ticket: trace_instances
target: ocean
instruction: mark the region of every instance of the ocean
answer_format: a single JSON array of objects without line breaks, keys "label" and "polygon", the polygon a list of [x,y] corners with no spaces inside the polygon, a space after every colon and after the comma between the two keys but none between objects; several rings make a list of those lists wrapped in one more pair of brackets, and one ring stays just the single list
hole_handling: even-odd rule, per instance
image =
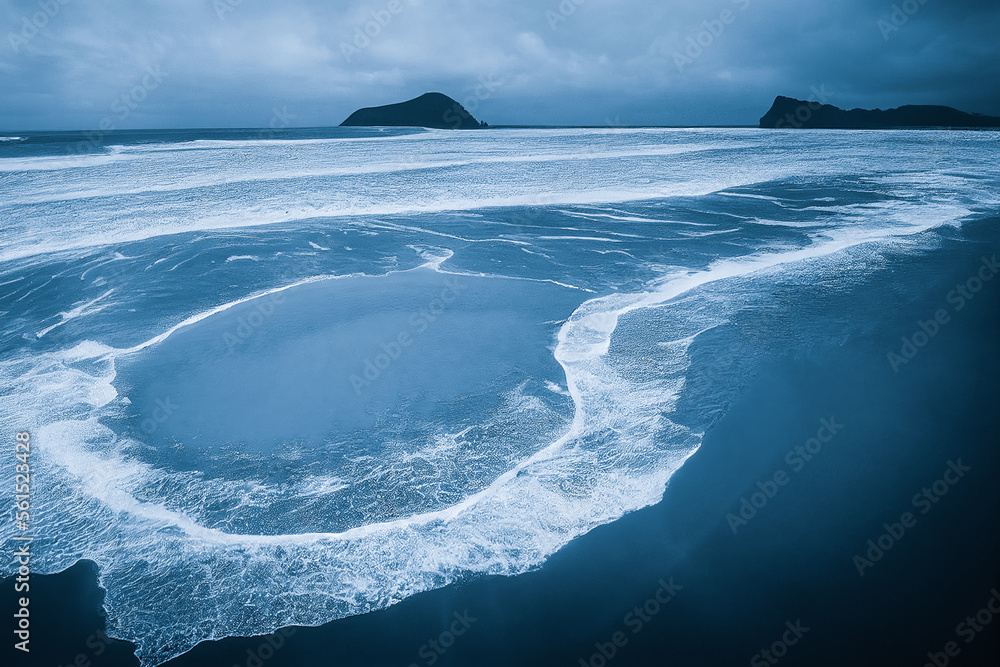
[{"label": "ocean", "polygon": [[[684,535],[642,528],[654,547],[683,561],[697,536],[753,534],[785,477],[805,475],[837,505],[827,517],[836,536],[858,531],[839,564],[858,580],[872,576],[854,559],[882,529],[857,517],[883,515],[890,525],[909,507],[910,484],[954,460],[932,445],[890,445],[888,415],[936,415],[917,379],[937,363],[954,396],[967,394],[978,370],[935,355],[996,349],[994,277],[1000,237],[1000,145],[993,131],[764,131],[753,129],[501,129],[466,131],[331,128],[14,134],[0,138],[0,423],[31,434],[32,573],[57,574],[85,558],[98,564],[109,636],[134,643],[144,667],[183,655],[200,642],[366,618],[488,580],[531,582],[594,541],[656,511],[684,524]],[[649,643],[624,617],[631,595],[646,599],[666,587],[642,565],[601,572],[609,584],[592,629],[553,629],[533,643],[540,664],[609,662],[646,664],[613,638],[616,627]],[[480,638],[441,656],[406,647],[400,663],[369,656],[356,664],[502,663],[510,658],[479,621]],[[789,552],[810,548],[812,519],[791,513],[759,546],[785,534]],[[825,468],[815,443],[853,438],[856,456]],[[21,531],[5,521],[0,549],[13,554]],[[704,572],[746,568],[705,559]],[[557,598],[587,595],[538,583]],[[7,455],[0,468],[12,480],[17,460]],[[705,580],[701,591],[716,601],[724,594]],[[16,574],[16,561],[4,558],[0,576]],[[775,639],[792,618],[774,616]],[[946,410],[919,433],[949,422]],[[956,344],[965,331],[980,347]],[[677,599],[699,595],[688,582]],[[683,620],[698,635],[697,612]],[[831,408],[813,403],[826,390]]]}]

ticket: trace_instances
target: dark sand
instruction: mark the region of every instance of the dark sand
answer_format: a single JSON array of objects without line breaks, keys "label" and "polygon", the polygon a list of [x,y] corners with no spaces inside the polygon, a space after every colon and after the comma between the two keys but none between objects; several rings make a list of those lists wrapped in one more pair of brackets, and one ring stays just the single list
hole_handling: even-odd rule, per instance
[{"label": "dark sand", "polygon": [[12,639],[10,620],[18,610],[17,600],[25,594],[14,592],[14,577],[0,581],[0,612],[5,620],[3,645],[0,649],[0,665],[28,665],[42,667],[72,666],[77,667],[134,667],[140,663],[134,655],[135,645],[108,638],[104,633],[105,623],[103,604],[105,592],[97,586],[97,566],[91,561],[81,561],[61,573],[48,576],[30,575],[29,586],[30,637],[27,654],[14,648],[14,643],[20,639]]},{"label": "dark sand", "polygon": [[[984,608],[1000,579],[1000,511],[997,390],[1000,368],[1000,280],[989,285],[909,364],[894,374],[885,355],[942,303],[950,287],[974,274],[983,255],[998,251],[996,220],[965,231],[978,242],[948,241],[944,250],[925,257],[935,270],[928,272],[917,262],[892,268],[881,277],[922,284],[924,298],[898,303],[889,284],[861,286],[858,290],[884,289],[886,308],[867,337],[850,345],[790,354],[764,371],[705,439],[704,445],[672,480],[663,501],[579,538],[551,558],[540,570],[512,578],[480,578],[415,596],[388,609],[273,638],[274,651],[262,637],[206,642],[167,664],[173,667],[301,667],[317,665],[504,665],[766,665],[923,665],[952,640],[960,652],[947,664],[974,667],[1000,664],[1000,614],[968,643],[955,626]],[[87,628],[95,626],[92,610],[47,608],[38,604],[38,638],[44,631],[61,636],[60,651],[69,656]],[[783,469],[790,479],[735,536],[726,519],[761,483]],[[908,511],[917,522],[861,577],[852,559]],[[845,427],[796,473],[784,455],[816,434],[823,418],[832,418]],[[959,459],[970,469],[923,515],[911,498],[936,481]],[[808,629],[776,664],[754,656],[788,635],[786,622]],[[651,600],[669,580],[684,588],[640,625],[632,609]],[[68,586],[94,586],[91,574],[78,568],[45,580]],[[10,584],[4,583],[4,604],[10,607]]]}]

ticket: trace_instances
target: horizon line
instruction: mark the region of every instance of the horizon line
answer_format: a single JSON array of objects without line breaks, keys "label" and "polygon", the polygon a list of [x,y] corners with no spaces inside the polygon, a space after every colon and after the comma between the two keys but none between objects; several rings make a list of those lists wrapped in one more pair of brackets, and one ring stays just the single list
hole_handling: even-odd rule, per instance
[{"label": "horizon line", "polygon": [[[132,132],[193,131],[228,130],[239,130],[277,133],[292,130],[365,129],[383,128],[388,129],[416,129],[454,131],[446,128],[433,128],[422,126],[361,126],[322,125],[318,126],[290,126],[279,128],[245,126],[177,127],[117,128],[109,130],[102,130],[94,128],[60,129],[0,129],[0,135],[15,135],[21,133],[83,133],[107,134]],[[666,125],[654,125],[650,124],[630,125],[558,125],[536,124],[499,124],[478,128],[468,128],[468,131],[495,129],[706,129],[759,128],[758,124]]]}]

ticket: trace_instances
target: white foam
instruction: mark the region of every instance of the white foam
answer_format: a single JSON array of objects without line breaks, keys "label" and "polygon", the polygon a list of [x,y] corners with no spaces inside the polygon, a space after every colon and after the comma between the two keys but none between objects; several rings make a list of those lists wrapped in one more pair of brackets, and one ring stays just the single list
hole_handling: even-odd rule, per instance
[{"label": "white foam", "polygon": [[623,241],[616,239],[610,239],[602,237],[571,236],[570,236],[538,236],[538,240],[570,240],[593,241],[617,243],[621,243]]},{"label": "white foam", "polygon": [[568,391],[564,388],[550,381],[546,381],[545,385],[548,390],[554,393],[566,396],[570,395]]},{"label": "white foam", "polygon": [[60,321],[40,331],[36,335],[37,338],[41,338],[56,328],[73,319],[98,312],[106,308],[112,304],[105,304],[97,308],[93,308],[94,305],[103,300],[114,292],[113,288],[100,296],[88,302],[83,303],[66,312],[60,313]]},{"label": "white foam", "polygon": [[[584,150],[571,142],[561,146],[550,139],[565,132],[514,132],[510,148],[481,142],[485,134],[423,133],[394,138],[390,146],[370,137],[341,151],[329,151],[332,140],[280,142],[252,141],[238,145],[248,152],[237,168],[220,153],[223,149],[214,143],[196,143],[196,151],[146,145],[113,148],[109,154],[0,160],[0,170],[60,170],[53,174],[15,175],[9,184],[9,218],[15,222],[0,242],[0,261],[144,240],[175,234],[279,224],[293,225],[308,219],[378,217],[445,212],[469,214],[491,208],[606,204],[676,196],[695,196],[789,172],[795,165],[759,165],[754,169],[721,168],[695,172],[684,167],[680,160],[722,160],[726,152],[751,143],[681,140],[672,132],[583,132],[595,138]],[[542,192],[529,180],[510,177],[534,164],[552,183]],[[635,179],[631,172],[652,160],[659,166],[656,179]],[[243,192],[249,187],[270,195],[249,202]],[[177,193],[226,186],[223,194]],[[479,183],[475,188],[455,187],[470,175]],[[629,163],[629,169],[609,169],[607,163]],[[416,170],[424,171],[419,178],[405,175]],[[635,221],[626,215],[621,222]]]},{"label": "white foam", "polygon": [[101,167],[132,158],[125,156],[105,154],[92,154],[94,155],[68,156],[22,157],[14,158],[0,158],[0,172],[15,172],[54,171]]},{"label": "white foam", "polygon": [[[207,213],[200,218],[184,220],[158,219],[156,225],[124,231],[119,228],[98,228],[85,231],[70,239],[53,235],[29,245],[8,242],[0,251],[0,263],[39,255],[79,251],[112,244],[136,242],[166,236],[192,232],[287,224],[314,218],[373,218],[494,208],[528,207],[538,205],[537,194],[519,194],[511,196],[442,199],[429,203],[406,201],[391,203],[340,204],[294,210],[248,213],[244,211],[221,214]],[[678,184],[669,187],[658,186],[643,190],[602,189],[559,193],[548,198],[550,203],[564,205],[638,201],[656,197],[691,196],[713,192],[729,184],[715,182]],[[395,225],[381,221],[364,223],[374,228],[406,229],[446,237],[459,238],[454,235],[413,226]],[[472,242],[488,242],[526,245],[524,241],[501,239],[462,239]]]},{"label": "white foam", "polygon": [[338,477],[330,476],[316,476],[305,479],[300,485],[299,494],[309,496],[320,496],[329,495],[345,489],[350,488],[350,484],[345,480]]},{"label": "white foam", "polygon": [[[116,500],[122,504],[115,509],[129,512],[158,523],[166,522],[201,540],[221,544],[252,543],[313,542],[319,540],[347,540],[395,529],[451,522],[496,494],[523,471],[558,454],[559,450],[593,426],[586,423],[607,417],[607,406],[595,412],[586,409],[593,406],[593,396],[586,395],[581,386],[594,386],[595,379],[609,371],[602,369],[600,359],[607,354],[613,334],[623,316],[637,309],[659,307],[687,292],[710,283],[747,275],[767,269],[829,255],[859,244],[888,237],[884,229],[863,234],[846,233],[809,247],[739,259],[716,262],[707,271],[676,274],[665,279],[655,290],[634,294],[618,294],[591,300],[582,305],[560,329],[554,355],[566,372],[568,390],[577,406],[573,427],[560,438],[533,456],[523,460],[485,489],[448,508],[383,523],[374,523],[340,532],[285,535],[243,535],[202,527],[182,515],[128,499],[126,480],[139,476],[134,469],[116,462],[112,465],[101,464],[102,469],[119,469],[124,478],[117,480]],[[133,353],[165,339],[175,331],[249,299],[249,297],[191,317],[151,340],[129,349],[110,352],[105,346],[91,345],[74,350],[71,357],[79,360],[87,354],[109,357]],[[933,226],[916,224],[902,233],[913,234]],[[101,473],[101,485],[108,483],[110,473]],[[681,340],[691,343],[698,333]],[[74,466],[83,465],[78,459],[74,459]],[[250,298],[279,291],[272,290]],[[606,392],[601,392],[602,400],[607,398]]]},{"label": "white foam", "polygon": [[783,207],[786,207],[786,200],[782,198],[768,195],[764,195],[752,193],[728,192],[720,192],[719,195],[721,196],[754,199],[771,202]]},{"label": "white foam", "polygon": [[341,275],[322,275],[309,277],[284,286],[257,292],[243,298],[217,306],[190,316],[162,333],[132,347],[125,349],[99,348],[106,351],[98,352],[101,357],[109,357],[137,353],[163,341],[179,330],[197,323],[211,316],[252,300],[282,292],[298,286],[320,281],[354,277],[360,276],[365,274],[354,273]]},{"label": "white foam", "polygon": [[426,263],[418,268],[429,268],[435,271],[441,272],[441,267],[444,262],[451,258],[454,254],[452,250],[445,248],[427,247],[408,245],[408,247],[416,252]]},{"label": "white foam", "polygon": [[735,233],[742,230],[735,228],[733,229],[728,229],[708,231],[699,232],[687,231],[681,231],[677,233],[683,236],[693,238],[700,238],[714,236],[718,235]]},{"label": "white foam", "polygon": [[[155,177],[139,187],[122,187],[116,182],[101,188],[69,189],[65,187],[52,187],[40,193],[39,188],[18,198],[24,204],[52,203],[86,199],[133,196],[155,193],[170,193],[216,186],[303,180],[327,177],[356,177],[362,175],[374,176],[419,171],[452,169],[476,165],[495,167],[514,164],[568,162],[633,159],[647,157],[664,157],[724,149],[725,145],[687,145],[617,151],[597,151],[582,153],[553,152],[545,153],[507,154],[463,159],[421,158],[414,157],[411,161],[374,162],[369,159],[349,166],[277,169],[272,166],[258,170],[247,169],[218,173],[199,173],[195,176],[165,178],[161,172],[153,172]],[[143,152],[125,155],[119,152],[108,155],[87,156],[86,160],[56,157],[30,158],[38,161],[11,165],[11,171],[51,170],[110,165],[123,159],[136,160],[144,159]],[[0,159],[0,172],[4,162]],[[654,185],[648,179],[645,184]],[[268,145],[264,143],[251,146]]]},{"label": "white foam", "polygon": [[[698,448],[702,436],[672,422],[673,406],[685,388],[691,344],[725,319],[746,279],[803,270],[859,243],[886,243],[943,224],[956,224],[970,211],[959,204],[918,199],[839,210],[836,225],[800,225],[812,234],[809,246],[772,248],[748,256],[715,262],[703,271],[672,268],[640,290],[590,299],[559,327],[554,354],[565,372],[566,388],[550,381],[540,393],[572,396],[573,422],[555,433],[539,433],[530,453],[465,497],[434,505],[432,511],[397,511],[343,530],[281,534],[210,520],[209,506],[266,509],[292,497],[317,509],[348,491],[355,480],[321,470],[289,485],[270,484],[262,479],[221,480],[139,460],[146,446],[114,433],[99,418],[131,407],[125,397],[115,402],[115,362],[123,356],[148,351],[176,331],[246,301],[309,282],[345,276],[316,276],[190,315],[132,348],[118,349],[87,341],[68,350],[0,359],[0,380],[25,389],[0,403],[4,423],[22,424],[37,431],[38,463],[51,486],[40,498],[41,531],[56,536],[38,571],[56,571],[84,556],[99,561],[108,595],[108,633],[138,642],[143,665],[158,663],[209,637],[260,634],[290,624],[310,625],[383,607],[420,591],[442,586],[468,573],[516,574],[538,566],[551,554],[583,532],[659,500],[671,475]],[[511,243],[503,239],[464,238],[447,219],[438,230],[431,221],[417,225],[361,219],[349,228],[372,234],[376,228],[405,239],[429,268],[447,274],[443,265],[455,251],[432,244]],[[439,465],[474,445],[475,429],[454,426],[433,434],[424,447],[410,443],[378,462],[357,461],[367,482],[395,466]],[[619,346],[637,313],[670,321],[670,326],[645,327],[643,343],[660,350],[654,374],[629,364],[648,360]],[[591,218],[645,226],[683,224],[624,212],[603,216],[597,211]],[[542,410],[540,397],[513,396],[503,408],[516,420],[522,410]],[[513,192],[465,200],[468,206],[527,198],[531,205],[543,205],[532,193]],[[699,190],[713,185],[707,180],[671,186],[651,185],[644,193]],[[415,199],[409,194],[388,204],[438,210],[443,200]],[[595,189],[547,195],[545,203],[594,197]],[[764,178],[761,174],[727,173],[714,184]],[[80,316],[106,303],[100,299],[72,307]],[[234,227],[272,213],[236,209],[245,216]],[[277,462],[283,466],[302,454],[290,450]],[[590,228],[594,241],[617,242]],[[432,494],[432,483],[413,491]],[[504,431],[490,423],[482,430]],[[593,136],[619,136],[615,130]]]},{"label": "white foam", "polygon": [[[804,249],[717,262],[704,272],[676,272],[642,292],[602,297],[585,302],[559,330],[554,355],[565,371],[566,389],[550,383],[549,392],[570,394],[575,406],[571,426],[474,493],[442,508],[337,531],[284,534],[252,534],[206,526],[196,518],[201,510],[189,501],[203,493],[208,498],[238,498],[238,504],[264,507],[275,499],[274,491],[254,481],[220,483],[152,467],[123,453],[128,445],[95,418],[52,420],[47,417],[64,401],[78,401],[95,409],[113,401],[114,360],[165,339],[170,333],[247,299],[203,312],[126,351],[85,342],[65,352],[19,363],[40,366],[19,409],[37,414],[39,455],[72,481],[64,487],[72,492],[48,516],[70,518],[76,523],[59,528],[60,550],[46,561],[46,568],[59,569],[84,556],[100,561],[109,604],[109,632],[138,642],[144,665],[178,654],[205,637],[265,632],[289,624],[316,624],[332,618],[377,609],[414,593],[451,582],[465,571],[512,575],[536,567],[558,548],[584,532],[658,500],[670,476],[696,451],[701,436],[672,423],[666,415],[683,386],[687,349],[711,324],[669,339],[669,364],[656,386],[623,381],[609,355],[610,343],[622,318],[639,309],[664,308],[698,287],[835,253],[858,243],[918,231],[919,223],[908,228],[834,234]],[[429,448],[401,453],[402,463],[452,457],[468,429],[441,435]],[[302,498],[320,499],[345,491],[346,481],[331,475],[306,478],[297,489]],[[171,618],[142,620],[129,611],[153,602]],[[310,604],[291,607],[281,601],[290,591]],[[309,576],[287,577],[289,563],[302,564]],[[255,599],[255,613],[248,616],[238,590]],[[150,489],[175,489],[179,495],[150,499]],[[431,263],[442,255],[423,247]],[[169,587],[148,587],[148,581],[170,582]],[[76,367],[96,363],[92,375]],[[249,589],[244,571],[255,575]],[[0,370],[6,378],[11,370],[5,363]],[[13,376],[26,377],[22,367]]]},{"label": "white foam", "polygon": [[336,137],[328,138],[272,139],[262,137],[246,139],[209,139],[152,144],[110,145],[109,149],[116,153],[180,152],[185,151],[251,149],[263,147],[298,148],[306,146],[327,146],[339,144],[360,142],[381,144],[388,141],[410,141],[419,140],[421,136],[430,132],[421,128],[413,128],[411,133],[388,136]]},{"label": "white foam", "polygon": [[591,249],[587,249],[588,252],[592,252],[604,255],[609,254],[619,254],[635,259],[634,255],[626,251],[620,250],[609,250]]}]

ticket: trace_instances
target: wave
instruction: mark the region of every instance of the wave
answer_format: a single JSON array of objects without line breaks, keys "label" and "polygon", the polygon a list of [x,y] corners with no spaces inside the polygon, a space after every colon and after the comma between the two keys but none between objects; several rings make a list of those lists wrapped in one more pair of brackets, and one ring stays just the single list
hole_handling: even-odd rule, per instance
[{"label": "wave", "polygon": [[[316,138],[267,138],[268,130],[261,130],[257,137],[248,139],[201,139],[182,141],[164,141],[159,143],[125,144],[109,144],[108,148],[116,153],[137,152],[170,152],[174,151],[243,149],[265,147],[275,147],[290,148],[314,145],[319,146],[343,144],[397,141],[439,141],[443,139],[460,137],[465,133],[429,128],[351,128],[352,133],[372,131],[371,135]],[[568,137],[615,135],[661,135],[678,132],[673,128],[576,128],[554,129],[508,128],[503,130],[504,138]]]},{"label": "wave", "polygon": [[[615,160],[630,158],[663,157],[727,149],[732,147],[720,145],[676,146],[624,151],[596,151],[584,153],[541,153],[457,159],[415,159],[410,161],[370,162],[349,166],[319,168],[275,170],[273,166],[265,171],[254,173],[244,168],[237,173],[210,176],[203,174],[173,182],[163,182],[162,175],[157,175],[157,180],[141,187],[116,187],[110,184],[103,188],[27,195],[18,199],[21,204],[53,203],[80,200],[181,192],[233,185],[289,181],[335,177],[355,177],[365,175],[386,175],[425,171],[449,170],[473,166],[496,166],[520,164]],[[56,157],[34,158],[9,158],[14,161],[8,164],[0,158],[0,171],[45,171],[109,165],[121,159],[142,160],[148,157],[145,150],[125,151],[113,148],[110,154],[87,156],[87,160]],[[249,147],[259,147],[253,143]]]},{"label": "wave", "polygon": [[668,197],[694,197],[707,195],[730,187],[751,185],[753,181],[713,179],[651,184],[644,189],[596,188],[592,190],[571,190],[541,194],[534,193],[460,198],[448,197],[427,201],[404,199],[394,202],[379,201],[283,206],[271,211],[250,213],[233,202],[234,210],[227,214],[205,214],[196,219],[180,222],[158,217],[155,224],[143,229],[122,230],[119,226],[86,234],[82,233],[72,240],[45,240],[33,245],[13,244],[0,249],[0,262],[23,259],[31,256],[86,250],[113,244],[128,243],[184,233],[288,224],[319,218],[348,219],[347,224],[356,225],[370,224],[357,219],[442,213],[480,211],[491,209],[637,202]]},{"label": "wave", "polygon": [[60,313],[60,321],[43,329],[36,334],[36,338],[42,338],[53,330],[76,318],[95,313],[107,308],[111,304],[106,304],[93,308],[98,302],[102,301],[112,294],[115,290],[111,289],[106,292],[102,295],[88,302],[80,304],[67,312]]},{"label": "wave", "polygon": [[[798,287],[837,290],[861,279],[883,252],[917,252],[938,237],[926,231],[961,222],[994,198],[989,181],[958,186],[947,179],[828,183],[858,165],[853,144],[843,161],[777,164],[768,149],[757,162],[707,153],[656,162],[667,174],[624,159],[617,184],[605,167],[579,173],[566,161],[542,176],[534,170],[507,188],[503,170],[461,173],[397,193],[394,181],[366,181],[375,195],[363,202],[342,197],[336,187],[318,205],[270,201],[270,194],[170,207],[170,198],[128,212],[84,208],[46,228],[46,207],[28,208],[25,222],[11,204],[0,203],[16,244],[4,233],[4,258],[25,250],[32,260],[2,267],[24,308],[9,317],[23,345],[0,359],[0,382],[19,389],[0,401],[0,420],[34,430],[38,448],[38,535],[49,537],[39,567],[51,573],[86,557],[101,563],[110,635],[135,641],[145,666],[181,653],[203,639],[264,633],[286,625],[312,625],[392,605],[412,595],[478,574],[514,575],[535,568],[578,535],[659,500],[674,472],[698,449],[703,435],[769,350],[740,329],[749,314],[763,313],[776,302],[798,304]],[[479,280],[525,280],[568,296],[566,309],[547,308],[538,314],[551,338],[532,347],[555,373],[511,380],[497,402],[462,423],[436,423],[418,438],[386,437],[385,449],[356,451],[340,441],[318,454],[299,442],[285,443],[269,457],[240,447],[205,455],[197,441],[162,447],[130,428],[142,402],[126,388],[130,364],[219,328],[277,292],[344,278],[381,280],[384,268],[422,261],[421,270]],[[195,233],[189,243],[153,243],[125,250],[130,264],[87,274],[109,258],[44,258],[44,254],[220,228],[248,228],[281,220],[289,226],[272,235]],[[805,311],[776,319],[789,348],[818,337],[840,337],[852,318],[834,323]],[[349,493],[365,507],[348,521],[334,522],[324,513]],[[432,498],[383,507],[385,488],[402,489]],[[447,471],[480,473],[474,484],[441,491]],[[567,130],[565,154],[584,154],[594,137]],[[778,179],[754,188],[762,197],[717,197],[721,189]],[[477,469],[462,456],[499,451],[498,461]],[[191,285],[217,285],[230,297],[191,293]],[[45,327],[85,316],[92,318],[49,334]],[[593,239],[567,243],[542,241],[536,234]],[[323,522],[288,521],[302,507]],[[530,448],[510,445],[530,423]],[[455,135],[427,133],[420,141],[450,142]],[[58,307],[50,298],[55,289],[73,290]],[[630,178],[637,173],[663,176],[659,184]],[[425,471],[420,487],[408,489],[416,469]],[[82,283],[105,273],[113,285]],[[405,245],[421,258],[400,261]],[[104,187],[100,181],[76,186],[81,191]],[[142,272],[162,261],[173,269]],[[624,136],[609,128],[601,141]],[[330,282],[331,293],[353,285]],[[455,210],[464,215],[420,215]],[[341,240],[357,251],[341,253]]]},{"label": "wave", "polygon": [[[693,372],[690,347],[765,290],[737,287],[752,276],[770,275],[773,281],[815,269],[814,263],[858,245],[921,233],[941,223],[939,215],[906,226],[826,232],[805,247],[716,262],[703,271],[677,271],[653,282],[642,291],[588,299],[560,326],[553,355],[564,371],[566,391],[574,403],[572,421],[548,443],[504,472],[485,488],[444,508],[334,532],[269,535],[238,533],[201,525],[170,496],[224,498],[263,507],[289,492],[240,480],[207,482],[194,473],[161,469],[139,461],[132,453],[142,445],[118,434],[100,421],[101,411],[120,400],[114,387],[116,360],[148,349],[180,330],[242,303],[273,293],[268,291],[197,314],[126,350],[87,341],[64,351],[2,362],[0,372],[31,387],[9,406],[21,415],[20,422],[36,428],[49,485],[38,516],[61,522],[59,541],[45,567],[57,570],[82,557],[102,563],[102,585],[108,589],[109,634],[138,642],[144,665],[182,653],[202,639],[267,632],[285,625],[313,625],[386,606],[423,590],[439,587],[470,573],[515,574],[535,568],[563,545],[596,526],[658,501],[670,477],[700,446],[702,431],[671,418]],[[634,345],[646,345],[627,331],[638,312],[660,351],[654,373],[633,367]],[[311,497],[336,493],[342,481],[335,476],[305,478],[291,493]],[[447,456],[463,435],[445,433],[424,456]],[[511,396],[507,409],[513,414],[541,409],[530,396]],[[426,248],[427,267],[441,271],[449,255]],[[158,612],[153,617],[132,612],[154,604]],[[344,276],[318,276],[283,288]],[[69,415],[53,422],[50,414]]]},{"label": "wave", "polygon": [[296,148],[306,146],[321,146],[361,142],[381,142],[418,139],[422,135],[434,132],[423,128],[410,128],[395,134],[374,134],[369,136],[314,138],[278,139],[265,138],[266,130],[262,130],[259,138],[243,139],[203,139],[174,142],[131,144],[109,144],[108,149],[115,153],[177,152],[205,150],[228,150],[278,147],[283,148]]},{"label": "wave", "polygon": [[119,161],[137,159],[132,156],[124,156],[105,153],[76,156],[66,155],[31,157],[0,158],[0,172],[57,171],[75,169],[86,169],[106,166]]}]

